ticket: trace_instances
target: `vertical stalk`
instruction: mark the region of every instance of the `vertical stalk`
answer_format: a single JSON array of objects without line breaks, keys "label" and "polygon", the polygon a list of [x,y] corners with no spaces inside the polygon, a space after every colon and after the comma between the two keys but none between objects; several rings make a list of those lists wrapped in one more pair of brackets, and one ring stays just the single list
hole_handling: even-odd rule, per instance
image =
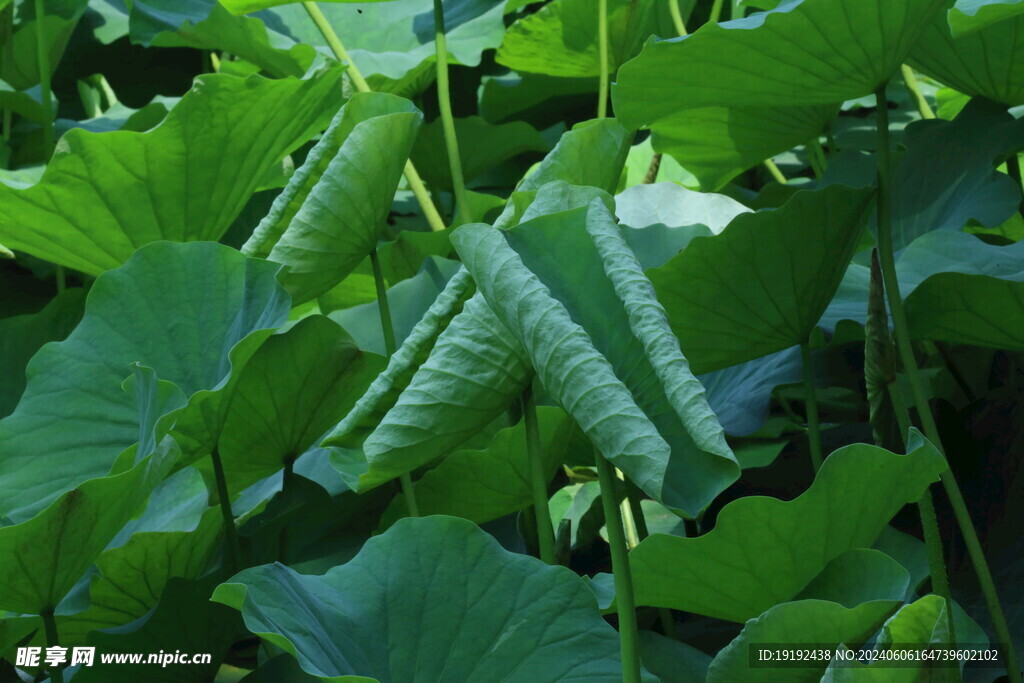
[{"label": "vertical stalk", "polygon": [[552,521],[550,514],[543,448],[539,430],[536,406],[531,389],[528,388],[521,397],[525,426],[527,451],[529,462],[530,479],[540,555],[540,559],[548,564],[555,564],[554,537]]},{"label": "vertical stalk", "polygon": [[441,0],[434,0],[433,5],[435,32],[436,60],[436,75],[438,91],[439,106],[456,203],[462,222],[467,223],[474,222],[465,184],[450,97],[448,58],[446,44],[444,12]]},{"label": "vertical stalk", "polygon": [[[59,641],[57,625],[53,610],[48,610],[41,614],[48,647],[59,647]],[[59,665],[49,668],[50,680],[54,683],[64,683],[63,672]]]},{"label": "vertical stalk", "polygon": [[41,86],[42,108],[44,119],[43,129],[44,143],[44,157],[47,162],[53,152],[54,144],[54,115],[52,104],[51,73],[48,48],[46,42],[46,33],[44,24],[45,14],[44,0],[34,0],[37,50],[37,62]]},{"label": "vertical stalk", "polygon": [[215,447],[211,454],[220,507],[224,524],[229,567],[233,573],[237,573],[242,567],[240,546],[234,517],[228,492],[222,461],[219,453],[219,449]]},{"label": "vertical stalk", "polygon": [[823,462],[823,457],[820,433],[820,421],[818,404],[816,394],[809,342],[801,344],[802,363],[803,367],[802,371],[804,387],[809,444],[812,463],[815,473],[819,471]]},{"label": "vertical stalk", "polygon": [[[635,526],[635,530],[638,540],[637,545],[649,536],[649,529],[647,525],[641,502],[641,491],[634,483],[623,477],[627,494],[627,500]],[[658,608],[659,618],[666,636],[678,641],[678,636],[671,610],[667,608]]]},{"label": "vertical stalk", "polygon": [[596,449],[594,453],[612,558],[617,610],[619,621],[619,631],[624,683],[641,683],[638,642],[638,631],[632,579],[620,508],[616,503],[613,467]]},{"label": "vertical stalk", "polygon": [[642,184],[652,184],[656,182],[661,165],[663,157],[662,153],[654,153],[652,159],[643,179],[642,180]]},{"label": "vertical stalk", "polygon": [[[917,366],[909,336],[909,330],[897,279],[892,233],[891,198],[891,158],[889,132],[889,118],[884,84],[876,91],[878,140],[878,236],[880,264],[893,323],[898,352],[911,386],[913,401],[927,437],[944,454],[940,437]],[[1004,653],[1009,683],[1021,683],[1020,669],[1004,613],[998,597],[990,570],[958,484],[951,470],[947,467],[940,477],[951,504],[986,602],[997,638],[1005,646]]]},{"label": "vertical stalk", "polygon": [[609,93],[609,45],[607,0],[598,0],[598,32],[600,65],[599,70],[599,96],[597,117],[604,119],[607,115],[607,108]]},{"label": "vertical stalk", "polygon": [[688,35],[678,2],[680,0],[667,0],[671,17],[677,34],[682,37]]},{"label": "vertical stalk", "polygon": [[[304,1],[302,5],[338,60],[347,66],[346,72],[358,92],[372,92],[371,88],[345,49],[340,39],[316,3],[312,1]],[[404,175],[432,231],[443,231],[445,227],[444,222],[432,201],[419,174],[411,160],[408,160],[404,170]]]},{"label": "vertical stalk", "polygon": [[[386,352],[389,357],[393,355],[397,348],[392,318],[389,305],[385,283],[376,247],[371,251],[370,256],[374,277],[379,311]],[[404,495],[410,517],[419,517],[418,505],[410,473],[405,473],[400,476],[401,488]]]},{"label": "vertical stalk", "polygon": [[787,184],[787,179],[775,162],[771,159],[766,159],[763,163],[765,167],[769,172],[775,181],[781,184]]},{"label": "vertical stalk", "polygon": [[906,88],[911,95],[919,112],[923,119],[935,119],[936,115],[927,101],[922,92],[912,68],[905,64],[901,66],[901,72]]},{"label": "vertical stalk", "polygon": [[723,0],[714,0],[710,13],[708,21],[710,23],[718,23],[722,13],[723,5]]}]

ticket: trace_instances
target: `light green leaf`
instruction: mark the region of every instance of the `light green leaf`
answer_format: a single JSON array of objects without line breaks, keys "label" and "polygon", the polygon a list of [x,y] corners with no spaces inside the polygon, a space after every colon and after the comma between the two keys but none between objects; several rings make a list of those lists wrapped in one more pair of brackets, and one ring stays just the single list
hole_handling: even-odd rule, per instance
[{"label": "light green leaf", "polygon": [[805,342],[838,288],[843,272],[859,242],[864,215],[872,197],[872,191],[833,186],[817,192],[800,192],[779,209],[739,215],[721,235],[695,239],[685,251],[649,274],[685,354],[698,374],[728,367]]},{"label": "light green leaf", "polygon": [[[636,229],[646,229],[652,226],[662,226],[673,228],[696,225],[706,226],[712,234],[719,234],[739,215],[753,212],[748,207],[725,195],[696,192],[673,183],[660,182],[653,184],[644,184],[631,187],[615,197],[616,215],[623,225]],[[654,267],[645,263],[645,268]]]},{"label": "light green leaf", "polygon": [[829,663],[824,659],[813,662],[800,662],[798,666],[779,668],[777,662],[770,663],[774,668],[756,668],[751,666],[750,649],[762,644],[783,644],[787,647],[797,647],[802,644],[845,643],[855,645],[865,642],[901,603],[893,601],[879,601],[867,602],[850,609],[833,602],[817,600],[804,600],[777,605],[746,624],[740,635],[718,654],[709,666],[707,683],[765,683],[818,682]]},{"label": "light green leaf", "polygon": [[874,600],[885,600],[902,601],[907,593],[911,578],[909,572],[895,560],[877,550],[865,548],[851,548],[831,560],[821,571],[794,599],[799,600],[809,599],[826,600],[838,603],[848,608],[853,608],[862,603]]},{"label": "light green leaf", "polygon": [[125,266],[100,276],[92,286],[83,320],[65,341],[44,347],[28,365],[29,383],[15,413],[0,422],[0,512],[17,522],[27,520],[82,481],[106,474],[119,454],[140,439],[137,400],[121,386],[136,362],[155,370],[160,379],[175,383],[186,397],[218,387],[231,373],[232,348],[250,347],[287,319],[289,300],[275,279],[274,265],[244,257],[227,247],[209,243],[157,243],[141,249]]},{"label": "light green leaf", "polygon": [[516,191],[536,191],[549,182],[563,181],[573,185],[594,187],[611,194],[616,190],[622,169],[629,152],[632,135],[613,119],[595,119],[575,125],[572,130],[562,135],[556,146],[535,169],[517,185]]},{"label": "light green leaf", "polygon": [[948,4],[947,0],[906,0],[897,4],[886,0],[834,0],[830,2],[792,0],[771,11],[720,24],[708,23],[686,38],[648,42],[640,56],[623,66],[613,90],[614,109],[626,127],[638,128],[683,110],[707,107],[787,107],[834,104],[870,94],[896,73],[925,26]]},{"label": "light green leaf", "polygon": [[731,503],[720,512],[714,529],[698,538],[686,538],[662,535],[647,537],[630,554],[637,604],[673,608],[737,622],[747,620],[778,604],[793,599],[834,558],[852,548],[869,548],[893,515],[906,504],[917,501],[924,490],[947,467],[942,456],[916,433],[907,456],[901,456],[863,443],[845,447],[829,455],[809,490],[789,502],[767,497],[745,497]]},{"label": "light green leaf", "polygon": [[[590,0],[554,0],[536,12],[525,15],[509,27],[496,57],[498,63],[520,72],[579,78],[599,76],[600,68],[597,6]],[[610,0],[608,7],[609,70],[613,75],[618,68],[636,55],[649,36],[673,37],[676,33],[666,2],[658,0]],[[681,10],[687,17],[694,6],[694,0],[684,0]]]},{"label": "light green leaf", "polygon": [[[1024,5],[1019,3],[1015,10],[1018,15],[983,27],[964,35],[953,36],[945,17],[940,15],[933,20],[910,55],[910,63],[920,71],[959,91],[972,96],[982,96],[1009,106],[1024,104],[1024,49],[1018,37],[1024,29],[1024,16],[1020,15]],[[950,15],[951,22],[956,14],[955,8]]]},{"label": "light green leaf", "polygon": [[[533,505],[530,474],[531,466],[528,456],[524,422],[499,431],[484,450],[458,450],[447,457],[442,463],[415,482],[414,489],[420,515],[444,514],[459,517],[481,524]],[[549,407],[538,407],[538,424],[546,470],[545,480],[549,481],[563,460],[574,425],[560,409]],[[381,527],[385,529],[407,514],[406,498],[400,494],[392,502],[381,517]]]},{"label": "light green leaf", "polygon": [[[604,204],[596,198],[588,208],[551,215],[523,224],[508,233],[508,243],[501,232],[481,225],[459,227],[451,238],[484,295],[502,321],[527,350],[547,391],[572,415],[604,457],[614,462],[650,495],[671,508],[695,515],[738,476],[738,467],[724,439],[724,432],[707,404],[702,386],[691,373],[649,284]],[[520,293],[516,299],[503,294],[511,290]]]},{"label": "light green leaf", "polygon": [[986,28],[991,25],[1024,13],[1024,0],[957,0],[956,5],[948,12],[948,22],[954,36],[959,36]]},{"label": "light green leaf", "polygon": [[40,614],[54,609],[123,526],[138,513],[152,491],[166,475],[179,455],[173,440],[166,439],[158,451],[126,472],[113,476],[92,479],[65,493],[39,514],[24,523],[0,528],[0,609],[29,614]]},{"label": "light green leaf", "polygon": [[339,68],[316,73],[306,80],[290,79],[271,81],[255,75],[246,79],[222,75],[204,75],[157,128],[147,133],[121,132],[97,135],[74,129],[65,135],[40,182],[20,191],[0,184],[0,241],[10,247],[89,274],[97,274],[124,263],[139,246],[158,240],[219,240],[272,166],[314,134],[340,102]]},{"label": "light green leaf", "polygon": [[453,319],[461,313],[464,304],[474,291],[474,284],[468,272],[463,267],[453,276],[389,360],[388,367],[373,382],[365,394],[330,434],[324,445],[356,447],[373,431],[398,400],[413,379],[418,370],[432,353],[439,336],[448,328]]},{"label": "light green leaf", "polygon": [[[652,144],[651,137],[647,137],[640,143],[633,145],[630,149],[618,190],[621,191],[635,186],[642,185],[650,169],[655,153]],[[662,157],[655,182],[662,183],[667,182],[676,183],[688,188],[696,188],[699,184],[697,178],[689,171],[684,168],[671,156]]]},{"label": "light green leaf", "polygon": [[280,279],[296,303],[302,303],[328,291],[343,280],[376,247],[392,204],[395,192],[423,115],[407,100],[383,93],[357,93],[342,108],[301,169],[292,176],[289,183],[243,249],[243,253],[259,255],[272,246],[268,259],[288,267]]},{"label": "light green leaf", "polygon": [[548,566],[531,557],[510,553],[469,521],[435,516],[402,520],[384,534],[369,539],[355,559],[320,576],[301,575],[279,563],[246,570],[218,588],[212,599],[240,610],[249,629],[271,643],[296,655],[304,671],[326,681],[405,681],[419,678],[441,681],[497,680],[532,683],[539,680],[620,682],[621,676],[616,632],[603,621],[587,585],[566,568]]},{"label": "light green leaf", "polygon": [[187,47],[205,50],[220,50],[252,63],[276,76],[292,76],[301,77],[313,62],[316,52],[312,46],[300,44],[269,29],[260,19],[235,17],[216,0],[191,0],[186,3],[179,0],[131,0],[129,14],[129,35],[133,43],[151,47]]},{"label": "light green leaf", "polygon": [[247,363],[233,387],[219,442],[219,448],[229,491],[235,493],[278,471],[289,462],[293,462],[346,414],[386,364],[382,357],[362,352],[336,323],[321,315],[304,319],[286,331],[269,337]]}]

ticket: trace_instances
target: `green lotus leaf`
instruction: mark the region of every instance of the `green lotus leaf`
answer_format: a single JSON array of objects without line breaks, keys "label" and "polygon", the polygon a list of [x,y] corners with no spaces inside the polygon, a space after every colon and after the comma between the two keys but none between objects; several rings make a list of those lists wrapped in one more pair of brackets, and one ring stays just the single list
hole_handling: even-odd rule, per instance
[{"label": "green lotus leaf", "polygon": [[748,436],[758,431],[767,419],[772,396],[776,387],[802,381],[802,367],[801,354],[796,347],[791,348],[737,365],[700,375],[699,379],[706,388],[709,404],[719,418],[725,431],[732,436]]},{"label": "green lotus leaf", "polygon": [[983,29],[991,25],[1024,13],[1024,0],[958,0],[948,14],[948,22],[953,34],[958,37],[962,35]]},{"label": "green lotus leaf", "polygon": [[165,439],[158,451],[142,460],[131,469],[120,474],[92,479],[65,493],[40,513],[26,522],[0,528],[0,609],[29,614],[52,612],[93,562],[127,522],[138,513],[155,487],[162,481],[178,457],[177,448],[172,439]]},{"label": "green lotus leaf", "polygon": [[[507,30],[496,57],[498,63],[520,72],[579,78],[599,76],[600,70],[597,6],[590,0],[555,0],[538,10],[519,19]],[[608,4],[609,70],[613,75],[618,68],[639,53],[645,41],[651,36],[671,37],[677,35],[667,4],[658,0],[611,0]],[[688,16],[696,0],[686,0],[681,7],[684,16]]]},{"label": "green lotus leaf", "polygon": [[[724,432],[707,403],[701,383],[691,374],[650,285],[604,204],[597,198],[589,207],[551,215],[523,224],[508,232],[508,242],[502,232],[482,225],[465,226],[453,232],[452,241],[498,317],[527,350],[545,388],[577,421],[603,455],[612,461],[650,495],[671,508],[695,515],[739,476],[738,466],[724,439]],[[517,301],[502,294],[509,291],[521,292]]]},{"label": "green lotus leaf", "polygon": [[233,16],[218,0],[192,0],[186,3],[179,0],[132,0],[129,11],[129,35],[132,42],[149,47],[186,47],[209,50],[218,49],[254,64],[275,76],[292,76],[301,77],[313,62],[316,53],[313,47],[297,43],[293,40],[271,30],[258,18],[245,18]]},{"label": "green lotus leaf", "polygon": [[[934,275],[923,282],[906,299],[906,309],[911,335],[915,338],[1012,350],[1024,350],[1024,279],[1009,280],[981,275],[948,272]],[[1017,267],[1024,265],[1018,260]]]},{"label": "green lotus leaf", "polygon": [[[968,95],[981,96],[1009,106],[1024,104],[1024,48],[1020,44],[1018,36],[1024,29],[1024,16],[1019,14],[1024,7],[1024,3],[1019,3],[1016,8],[1017,15],[968,33],[954,37],[944,16],[940,15],[933,20],[910,55],[910,63],[920,71]],[[951,22],[956,15],[955,8],[950,15]]]},{"label": "green lotus leaf", "polygon": [[[345,46],[348,53],[373,90],[413,96],[422,92],[433,82],[435,50],[432,0],[392,0],[388,2],[321,2],[319,7]],[[484,51],[498,48],[504,33],[503,0],[445,0],[446,44],[450,63],[474,67],[480,65]],[[297,2],[260,12],[257,16],[272,30],[296,41],[327,50],[325,40],[304,9]]]},{"label": "green lotus leaf", "polygon": [[243,253],[260,255],[270,248],[268,259],[288,267],[280,279],[297,304],[323,294],[339,283],[375,249],[391,207],[393,198],[423,116],[408,100],[382,93],[357,93],[340,110],[300,171],[296,172],[243,249]]},{"label": "green lotus leaf", "polygon": [[800,192],[779,209],[739,215],[722,234],[694,240],[684,251],[649,275],[668,313],[669,321],[696,373],[700,374],[742,363],[805,342],[833,297],[861,235],[863,219],[873,195],[872,191],[833,186],[817,192]]},{"label": "green lotus leaf", "polygon": [[[618,189],[620,193],[626,189],[643,184],[650,170],[656,154],[653,148],[651,137],[647,137],[642,142],[632,145],[628,154],[624,170]],[[666,158],[663,154],[658,165],[658,171],[654,181],[660,183],[669,182],[689,188],[696,188],[700,183],[693,174],[683,167],[670,155]]]},{"label": "green lotus leaf", "polygon": [[[870,548],[892,516],[908,503],[917,501],[928,485],[946,468],[944,458],[916,432],[906,456],[860,443],[837,450],[827,458],[811,487],[798,498],[785,502],[774,498],[754,496],[742,498],[727,505],[719,514],[714,530],[693,539],[662,535],[648,537],[630,553],[637,604],[669,607],[741,623],[797,595],[835,558],[852,548]],[[786,642],[783,638],[762,642]],[[828,637],[813,642],[829,642]]]},{"label": "green lotus leaf", "polygon": [[402,681],[423,678],[440,681],[500,680],[531,683],[538,680],[622,681],[616,632],[603,621],[587,584],[565,568],[548,566],[531,557],[505,551],[494,539],[468,521],[450,517],[434,516],[402,520],[382,535],[371,538],[354,559],[319,576],[303,575],[278,563],[245,570],[217,588],[212,599],[240,610],[248,628],[265,640],[295,655],[304,671],[324,681]]},{"label": "green lotus leaf", "polygon": [[689,683],[706,680],[707,670],[712,658],[694,647],[652,631],[640,630],[639,635],[639,644],[641,660],[646,668],[659,677],[662,683]]},{"label": "green lotus leaf", "polygon": [[555,147],[536,168],[521,181],[515,190],[523,192],[539,190],[545,184],[555,181],[563,181],[573,185],[594,187],[611,194],[615,193],[633,136],[613,119],[596,119],[575,125],[572,130],[562,135]]},{"label": "green lotus leaf", "polygon": [[153,241],[219,240],[273,165],[313,135],[340,104],[339,69],[319,71],[307,79],[268,80],[258,76],[244,78],[222,75],[204,75],[156,129],[145,133],[125,132],[94,134],[72,129],[62,140],[42,179],[34,186],[19,190],[0,185],[0,241],[10,247],[89,274],[97,274],[124,263],[138,247]]},{"label": "green lotus leaf", "polygon": [[[752,212],[749,208],[731,198],[724,195],[696,192],[673,183],[659,182],[660,183],[636,185],[615,196],[615,214],[622,224],[638,231],[655,226],[674,228],[695,225],[706,226],[712,234],[719,234],[739,215]],[[658,267],[640,258],[643,268]]]},{"label": "green lotus leaf", "polygon": [[160,378],[176,385],[186,398],[218,388],[230,376],[233,362],[239,366],[261,341],[288,318],[289,299],[276,281],[274,264],[245,258],[230,248],[210,243],[155,243],[140,250],[122,267],[99,276],[90,292],[83,320],[65,341],[46,346],[29,362],[27,389],[15,412],[0,423],[0,513],[17,522],[29,519],[69,489],[86,480],[106,474],[120,453],[140,440],[137,398],[122,389],[122,382],[132,371],[131,364],[138,362],[154,370]]},{"label": "green lotus leaf", "polygon": [[[454,123],[456,136],[459,142],[460,156],[465,182],[470,183],[485,172],[510,159],[526,153],[544,154],[550,151],[551,145],[538,131],[525,122],[517,121],[495,125],[477,117],[455,119]],[[452,185],[442,125],[442,121],[438,119],[423,126],[412,152],[412,159],[427,184],[432,188],[451,190]]]},{"label": "green lotus leaf", "polygon": [[822,659],[804,663],[799,668],[758,668],[751,666],[750,648],[758,649],[758,644],[785,643],[787,647],[798,647],[802,644],[843,643],[858,645],[866,641],[900,605],[899,601],[878,600],[847,608],[837,603],[820,600],[802,600],[778,605],[746,623],[741,634],[716,655],[708,670],[708,683],[763,683],[818,682],[829,664],[828,660]]},{"label": "green lotus leaf", "polygon": [[[0,42],[0,79],[19,91],[26,90],[41,83],[38,56],[38,38],[39,34],[34,3],[20,3],[16,10],[16,21],[11,33]],[[56,71],[70,39],[88,4],[88,0],[43,0],[44,17],[42,27],[51,73]]]},{"label": "green lotus leaf", "polygon": [[229,492],[235,493],[292,463],[348,412],[385,365],[383,357],[362,352],[340,326],[325,316],[313,316],[302,320],[286,331],[269,337],[246,364],[233,388],[219,441],[219,448]]},{"label": "green lotus leaf", "polygon": [[42,310],[36,313],[0,318],[0,418],[9,415],[16,407],[26,386],[25,369],[30,359],[47,342],[62,340],[71,332],[81,319],[85,296],[85,290],[76,287],[55,298]]},{"label": "green lotus leaf", "polygon": [[[240,15],[289,4],[295,4],[300,0],[219,0],[223,6],[236,15]],[[385,2],[390,0],[320,0],[327,3],[338,2],[360,2],[364,3],[381,2]]]},{"label": "green lotus leaf", "polygon": [[[457,451],[447,456],[443,462],[415,482],[414,489],[420,515],[444,514],[459,517],[481,524],[525,508],[533,504],[530,475],[531,467],[526,444],[525,424],[521,421],[518,425],[498,431],[485,449]],[[573,424],[559,408],[541,406],[537,408],[538,424],[545,464],[545,477],[548,482],[561,464],[573,430]],[[381,526],[385,529],[407,514],[405,496],[400,494],[392,502],[381,517]]]},{"label": "green lotus leaf", "polygon": [[[0,107],[27,119],[41,124],[47,120],[42,104],[41,90],[38,86],[25,90],[17,90],[10,85],[0,80]],[[57,110],[57,102],[54,97],[52,112]]]},{"label": "green lotus leaf", "polygon": [[794,599],[799,600],[812,599],[832,601],[851,609],[862,603],[874,600],[903,600],[910,586],[911,575],[902,565],[878,550],[866,548],[851,548],[831,560],[821,571]]},{"label": "green lotus leaf", "polygon": [[946,0],[908,0],[897,4],[884,0],[837,0],[830,2],[791,0],[773,10],[722,24],[709,23],[685,38],[649,42],[639,56],[621,68],[613,93],[616,114],[629,129],[651,124],[683,110],[710,107],[786,107],[830,105],[870,94],[887,82],[900,67],[923,29],[948,4]]},{"label": "green lotus leaf", "polygon": [[523,74],[509,72],[504,74],[488,75],[483,76],[479,99],[479,114],[491,123],[500,123],[512,120],[525,120],[539,130],[562,123],[562,112],[568,108],[577,106],[589,112],[594,106],[594,95],[597,91],[597,78],[572,79],[534,74]]}]

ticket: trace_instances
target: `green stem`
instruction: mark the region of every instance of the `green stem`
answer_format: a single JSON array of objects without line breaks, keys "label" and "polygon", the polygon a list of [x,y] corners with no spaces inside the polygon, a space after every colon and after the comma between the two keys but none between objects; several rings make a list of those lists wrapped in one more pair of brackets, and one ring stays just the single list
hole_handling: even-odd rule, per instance
[{"label": "green stem", "polygon": [[457,208],[463,223],[472,223],[473,219],[465,183],[454,123],[449,82],[448,56],[446,45],[445,24],[442,0],[434,0],[433,6],[435,31],[436,59],[436,76],[438,92],[439,107]]},{"label": "green stem", "polygon": [[[374,277],[380,318],[386,353],[389,357],[393,355],[397,348],[396,340],[383,273],[376,247],[370,252],[370,256]],[[403,473],[400,477],[401,488],[411,517],[419,517],[419,510],[410,473]]]},{"label": "green stem", "polygon": [[[57,624],[53,610],[48,610],[41,614],[48,647],[59,647],[59,640]],[[59,665],[49,669],[50,679],[53,683],[64,683],[63,672]]]},{"label": "green stem", "polygon": [[638,632],[633,585],[620,509],[616,502],[613,467],[596,449],[594,454],[612,559],[617,608],[624,683],[641,683],[638,642]]},{"label": "green stem", "polygon": [[[641,502],[641,490],[631,481],[624,479],[627,495],[627,499],[635,526],[639,543],[649,536],[649,529],[647,525]],[[665,635],[670,638],[678,640],[678,634],[670,608],[658,608],[658,613]]]},{"label": "green stem", "polygon": [[[933,592],[942,597],[947,602],[947,615],[953,615],[953,605],[940,530],[938,524],[931,487],[929,486],[918,503],[918,509],[925,541]],[[894,381],[888,385],[887,390],[893,405],[895,415],[905,442],[912,426],[909,412],[896,385]],[[951,617],[948,621],[947,642],[956,643],[954,620]]]},{"label": "green stem", "polygon": [[599,70],[599,85],[598,118],[606,118],[610,84],[609,63],[609,45],[607,0],[598,0],[598,32],[600,65]]},{"label": "green stem", "polygon": [[680,8],[677,0],[667,0],[671,17],[676,31],[679,36],[686,36],[688,33],[684,21],[682,17]]},{"label": "green stem", "polygon": [[34,0],[37,50],[37,60],[41,89],[42,106],[44,121],[43,127],[44,143],[44,158],[48,161],[54,149],[54,114],[52,106],[51,71],[44,24],[45,14],[44,0]]},{"label": "green stem", "polygon": [[710,13],[708,23],[718,23],[719,19],[720,19],[723,7],[723,0],[714,0],[714,2]]},{"label": "green stem", "polygon": [[911,95],[916,105],[919,112],[923,119],[935,119],[936,115],[922,92],[912,68],[905,64],[901,66],[901,72],[906,88]]},{"label": "green stem", "polygon": [[229,567],[233,574],[238,572],[242,567],[240,546],[236,528],[221,457],[218,448],[214,448],[211,454],[220,507],[224,525]]},{"label": "green stem", "polygon": [[[358,92],[372,92],[371,88],[355,64],[350,58],[339,37],[315,2],[305,1],[302,5],[338,60],[347,66],[346,72]],[[419,174],[411,160],[406,162],[404,174],[412,192],[416,198],[432,231],[442,231],[446,228],[444,222],[432,201]]]},{"label": "green stem", "polygon": [[807,154],[808,160],[816,179],[821,179],[824,173],[825,167],[823,163],[824,159],[824,153],[816,139],[804,145]]},{"label": "green stem", "polygon": [[787,184],[787,179],[775,162],[771,159],[766,159],[763,164],[775,181],[781,184]]},{"label": "green stem", "polygon": [[554,535],[552,521],[550,514],[548,492],[548,484],[545,471],[545,461],[542,442],[540,436],[536,407],[532,392],[529,388],[522,395],[522,408],[525,422],[527,453],[529,459],[530,479],[540,555],[540,559],[548,564],[555,564]]},{"label": "green stem", "polygon": [[823,462],[823,456],[820,433],[820,421],[818,403],[816,393],[809,341],[801,344],[801,348],[803,371],[802,369],[804,387],[809,444],[812,463],[815,473],[819,471]]},{"label": "green stem", "polygon": [[[916,408],[926,436],[940,452],[944,452],[939,434],[917,366],[910,340],[909,331],[897,277],[892,232],[891,197],[891,159],[888,109],[884,84],[876,91],[878,140],[878,236],[880,264],[893,323],[898,353],[911,386],[913,401],[912,405]],[[990,613],[998,641],[1003,645],[1009,683],[1021,683],[1021,673],[1004,613],[998,598],[993,579],[974,526],[954,475],[948,467],[940,477],[952,507]]]}]

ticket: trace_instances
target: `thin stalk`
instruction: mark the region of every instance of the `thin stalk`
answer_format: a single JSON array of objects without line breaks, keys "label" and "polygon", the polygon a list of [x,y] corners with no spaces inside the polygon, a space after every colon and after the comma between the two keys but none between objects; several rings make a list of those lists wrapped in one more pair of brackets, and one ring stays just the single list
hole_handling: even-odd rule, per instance
[{"label": "thin stalk", "polygon": [[802,372],[803,376],[809,443],[812,463],[815,473],[819,471],[823,462],[823,455],[820,434],[820,418],[813,370],[809,342],[804,342],[801,346],[802,362],[803,368]]},{"label": "thin stalk", "polygon": [[445,24],[442,0],[434,0],[433,11],[435,30],[436,62],[436,76],[438,92],[439,107],[457,208],[463,222],[468,223],[473,222],[472,213],[466,189],[451,103],[449,80],[448,58],[446,45]]},{"label": "thin stalk", "polygon": [[652,184],[656,182],[661,165],[663,157],[662,153],[656,153],[653,155],[649,166],[642,181],[643,184]]},{"label": "thin stalk", "polygon": [[824,158],[823,150],[820,149],[820,144],[815,140],[804,145],[807,154],[808,160],[816,179],[821,179],[824,173],[825,168],[822,162]]},{"label": "thin stalk", "polygon": [[[57,625],[53,610],[48,610],[41,614],[48,647],[59,647],[59,638]],[[50,679],[53,683],[63,683],[64,680],[62,668],[58,665],[49,669]]]},{"label": "thin stalk", "polygon": [[598,0],[598,30],[600,69],[599,74],[599,87],[598,118],[606,118],[609,93],[610,76],[609,71],[609,44],[607,0]]},{"label": "thin stalk", "polygon": [[522,396],[522,407],[525,425],[527,450],[529,461],[531,489],[537,529],[537,536],[541,560],[548,564],[555,564],[554,535],[552,521],[550,514],[543,447],[540,435],[536,407],[531,390],[527,389]]},{"label": "thin stalk", "polygon": [[787,184],[787,179],[775,162],[771,159],[766,159],[763,163],[765,167],[769,172],[775,181],[781,184]]},{"label": "thin stalk", "polygon": [[[627,491],[627,497],[621,502],[620,507],[623,520],[627,550],[631,550],[639,544],[641,539],[639,531],[637,516],[645,526],[645,519],[643,518],[642,509],[639,505],[639,498],[631,499]],[[614,471],[616,476],[625,486],[626,482],[625,475],[616,467]],[[633,514],[635,509],[638,514]],[[636,505],[634,508],[634,501]]]},{"label": "thin stalk", "polygon": [[[635,530],[638,538],[638,544],[650,535],[641,503],[641,490],[632,482],[624,478],[628,503],[635,526]],[[678,640],[678,634],[670,608],[658,608],[658,613],[665,635],[670,638]]]},{"label": "thin stalk", "polygon": [[911,95],[916,105],[919,112],[923,119],[935,119],[936,115],[921,90],[913,70],[910,66],[905,64],[901,66],[901,72],[906,88]]},{"label": "thin stalk", "polygon": [[[933,592],[943,598],[947,605],[947,614],[952,615],[953,605],[940,530],[938,524],[931,487],[929,486],[918,503],[918,509],[925,541]],[[895,415],[905,442],[912,424],[909,412],[895,381],[887,386],[887,392],[892,402]],[[948,622],[947,642],[956,643],[954,619],[950,618]]]},{"label": "thin stalk", "polygon": [[721,17],[723,6],[723,0],[714,0],[714,1],[709,17],[709,23],[717,23]]},{"label": "thin stalk", "polygon": [[816,138],[811,141],[811,150],[817,158],[822,174],[827,170],[828,160],[824,150],[819,140]]},{"label": "thin stalk", "polygon": [[34,0],[37,50],[37,61],[41,87],[42,107],[44,119],[43,129],[44,141],[44,156],[48,160],[53,151],[54,145],[54,114],[52,106],[51,71],[44,23],[45,9],[43,0]]},{"label": "thin stalk", "polygon": [[[898,352],[911,386],[913,399],[926,436],[940,451],[944,452],[936,423],[930,409],[924,385],[919,373],[908,333],[908,326],[896,274],[892,232],[891,199],[891,160],[888,110],[884,84],[876,91],[878,140],[878,236],[880,264],[893,323]],[[980,584],[991,617],[998,641],[1005,646],[1004,652],[1009,683],[1021,683],[1021,673],[1004,613],[997,594],[990,570],[958,484],[951,470],[947,467],[941,478]]]},{"label": "thin stalk", "polygon": [[228,492],[222,461],[219,453],[219,449],[215,447],[211,454],[220,507],[224,524],[226,544],[229,567],[233,573],[237,573],[242,567],[240,546],[234,517]]},{"label": "thin stalk", "polygon": [[[386,353],[389,357],[394,354],[397,348],[396,340],[383,273],[377,251],[375,248],[369,253],[374,277],[380,318]],[[419,517],[419,510],[410,473],[405,473],[400,476],[401,488],[405,498],[410,517]]]},{"label": "thin stalk", "polygon": [[[346,72],[358,92],[371,92],[371,88],[345,49],[343,44],[316,2],[306,1],[302,5],[338,60],[347,66]],[[419,174],[411,160],[406,163],[404,175],[432,231],[442,231],[446,228],[444,222],[432,201]]]},{"label": "thin stalk", "polygon": [[676,31],[679,36],[686,36],[688,34],[681,12],[678,2],[678,0],[667,0],[671,17]]},{"label": "thin stalk", "polygon": [[619,628],[620,644],[624,683],[641,683],[638,641],[639,639],[632,578],[620,509],[616,502],[613,467],[596,449],[594,454],[612,559]]}]

